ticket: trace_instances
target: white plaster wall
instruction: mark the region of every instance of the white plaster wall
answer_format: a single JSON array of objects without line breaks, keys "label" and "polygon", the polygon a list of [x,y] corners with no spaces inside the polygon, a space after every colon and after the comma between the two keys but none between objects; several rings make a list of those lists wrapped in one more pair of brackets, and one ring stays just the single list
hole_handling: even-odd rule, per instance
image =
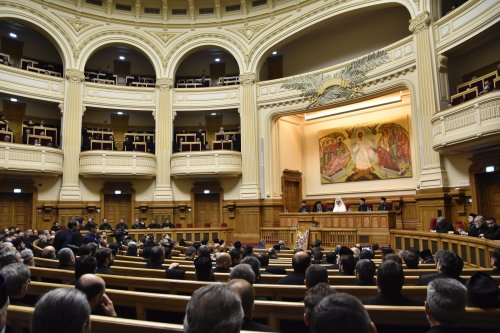
[{"label": "white plaster wall", "polygon": [[461,153],[463,154],[443,155],[442,159],[445,169],[447,173],[449,185],[451,187],[461,187],[470,185],[469,182],[469,177],[468,170],[472,162],[468,159],[472,156],[469,154],[465,154]]}]

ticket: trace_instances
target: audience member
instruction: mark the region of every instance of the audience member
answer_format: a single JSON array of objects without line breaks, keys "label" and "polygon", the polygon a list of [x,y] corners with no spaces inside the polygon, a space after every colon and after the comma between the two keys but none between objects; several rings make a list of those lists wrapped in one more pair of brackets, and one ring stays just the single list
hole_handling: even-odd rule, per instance
[{"label": "audience member", "polygon": [[84,294],[78,290],[70,288],[57,288],[43,295],[36,305],[32,316],[31,333],[85,333],[90,332],[90,308],[87,300]]},{"label": "audience member", "polygon": [[256,257],[252,256],[246,256],[241,260],[240,264],[246,264],[250,265],[250,266],[254,272],[255,276],[255,282],[253,283],[260,283],[261,279],[260,267],[260,263],[258,259]]},{"label": "audience member", "polygon": [[498,248],[494,250],[491,257],[491,265],[493,269],[490,273],[490,275],[496,276],[494,275],[500,275],[500,248]]},{"label": "audience member", "polygon": [[30,272],[29,267],[21,263],[14,263],[1,268],[0,273],[2,274],[6,281],[7,292],[10,300],[10,304],[17,305],[25,305],[19,301],[26,295],[30,282]]},{"label": "audience member", "polygon": [[499,284],[489,275],[485,273],[481,272],[475,272],[465,284],[466,288],[467,288],[468,302],[470,306],[485,308],[491,308],[500,307],[499,290]]},{"label": "audience member", "polygon": [[387,211],[392,210],[389,208],[391,208],[389,204],[387,204],[386,199],[385,197],[381,197],[381,202],[379,206],[378,207],[378,211]]},{"label": "audience member", "polygon": [[194,260],[194,261],[196,276],[198,281],[215,281],[215,279],[212,270],[212,263],[210,257],[199,257]]},{"label": "audience member", "polygon": [[399,263],[391,260],[387,260],[378,267],[377,274],[377,279],[378,295],[373,297],[367,298],[363,300],[363,304],[368,305],[388,305],[411,306],[423,305],[421,301],[409,298],[401,294],[402,287],[405,279],[402,267]]},{"label": "audience member", "polygon": [[314,309],[314,319],[312,323],[312,333],[376,333],[377,331],[366,310],[361,302],[353,296],[345,293],[335,293],[324,298]]},{"label": "audience member", "polygon": [[327,266],[327,269],[338,269],[339,267],[337,263],[337,253],[334,251],[332,251],[326,254],[326,263],[331,265]]},{"label": "audience member", "polygon": [[10,264],[17,263],[22,263],[22,259],[19,254],[15,249],[11,249],[0,253],[0,269]]},{"label": "audience member", "polygon": [[85,255],[78,257],[75,262],[75,280],[70,284],[74,284],[78,278],[85,274],[95,274],[97,267],[97,261],[95,257],[86,255]]},{"label": "audience member", "polygon": [[480,215],[477,215],[474,219],[472,224],[469,228],[468,232],[462,231],[461,230],[460,234],[475,237],[479,237],[480,234],[484,234],[487,229],[487,226],[486,226],[484,217]]},{"label": "audience member", "polygon": [[114,257],[111,249],[107,248],[101,248],[96,251],[95,257],[97,261],[97,266],[96,273],[99,274],[111,274],[111,275],[115,274],[111,268],[110,268],[114,261]]},{"label": "audience member", "polygon": [[376,267],[373,261],[369,259],[362,259],[358,261],[355,267],[356,279],[356,285],[365,286],[372,286],[376,285],[374,277],[376,271]]},{"label": "audience member", "polygon": [[243,323],[241,329],[251,331],[258,331],[271,332],[273,331],[270,326],[253,321],[254,302],[255,296],[254,289],[252,285],[248,281],[241,279],[233,279],[228,282],[229,289],[233,292],[240,297],[244,315]]},{"label": "audience member", "polygon": [[464,285],[454,279],[444,278],[436,279],[430,282],[427,288],[427,294],[425,304],[425,310],[426,316],[431,328],[427,333],[455,332],[454,326],[457,326],[466,315],[465,307],[467,304],[467,291]]},{"label": "audience member", "polygon": [[241,279],[245,280],[251,284],[253,285],[255,282],[255,274],[253,270],[249,264],[239,264],[232,269],[229,275],[229,280],[237,279]]},{"label": "audience member", "polygon": [[127,256],[138,256],[138,247],[136,242],[130,241],[127,245]]},{"label": "audience member", "polygon": [[410,250],[404,250],[400,255],[408,269],[418,269],[420,260],[419,255],[417,251],[412,249],[408,249]]},{"label": "audience member", "polygon": [[391,260],[396,262],[401,265],[403,264],[402,258],[400,256],[393,253],[390,253],[384,256],[383,262]]},{"label": "audience member", "polygon": [[91,313],[97,315],[101,315],[113,317],[116,317],[117,315],[114,308],[113,303],[106,294],[105,291],[106,286],[104,280],[100,277],[96,275],[92,274],[87,274],[83,275],[75,282],[75,288],[84,293],[90,306]]},{"label": "audience member", "polygon": [[211,284],[198,289],[193,293],[188,303],[184,320],[184,329],[185,333],[204,333],[239,332],[244,318],[244,313],[242,307],[240,298],[232,292],[227,285],[219,284]]},{"label": "audience member", "polygon": [[452,251],[443,250],[436,253],[436,267],[438,272],[433,274],[421,275],[416,285],[427,285],[431,281],[438,278],[452,278],[458,280],[463,283],[466,282],[460,278],[460,274],[463,268],[463,262],[461,258]]},{"label": "audience member", "polygon": [[190,246],[186,248],[185,253],[185,260],[192,261],[194,261],[196,254],[196,249],[192,246]]},{"label": "audience member", "polygon": [[485,219],[486,221],[486,227],[485,232],[479,235],[480,237],[492,240],[500,240],[500,226],[496,225],[496,221],[494,217],[489,217]]},{"label": "audience member", "polygon": [[240,250],[238,248],[234,248],[230,250],[229,253],[231,257],[232,262],[231,267],[234,267],[240,263],[242,255]]},{"label": "audience member", "polygon": [[57,255],[59,262],[57,269],[68,270],[74,271],[75,267],[75,258],[74,254],[72,250],[68,248],[62,248],[58,253]]},{"label": "audience member", "polygon": [[445,217],[441,216],[437,218],[436,223],[436,224],[433,229],[431,229],[432,232],[443,233],[447,233],[451,232],[452,233],[455,231],[452,225]]},{"label": "audience member", "polygon": [[10,303],[8,294],[7,290],[6,279],[1,273],[0,276],[0,332],[5,332],[6,325],[7,321],[7,309]]},{"label": "audience member", "polygon": [[339,267],[339,273],[340,271],[342,276],[354,276],[355,274],[355,267],[356,263],[353,255],[347,254],[345,254],[340,256]]},{"label": "audience member", "polygon": [[229,254],[224,252],[222,252],[216,254],[216,266],[213,271],[215,273],[228,273],[230,272],[231,262],[231,258]]},{"label": "audience member", "polygon": [[358,211],[368,211],[369,209],[369,208],[366,204],[366,199],[364,198],[360,198],[360,203],[358,207]]},{"label": "audience member", "polygon": [[306,270],[304,283],[307,289],[313,288],[315,286],[320,283],[327,283],[328,285],[328,272],[326,268],[322,266],[316,265],[311,265]]},{"label": "audience member", "polygon": [[162,246],[155,246],[151,248],[149,259],[147,263],[145,264],[145,268],[154,269],[164,269],[163,264],[164,264],[165,252]]},{"label": "audience member", "polygon": [[112,228],[111,226],[108,222],[107,218],[103,218],[102,221],[101,225],[99,226],[99,230],[112,230]]},{"label": "audience member", "polygon": [[315,306],[321,302],[324,298],[334,293],[335,291],[331,289],[328,283],[320,283],[315,286],[309,289],[307,289],[304,300],[304,311],[305,309],[304,317],[304,321],[307,326],[312,326],[314,319],[314,312]]},{"label": "audience member", "polygon": [[56,259],[56,251],[54,247],[50,245],[48,245],[43,248],[41,255],[42,258],[51,259]]},{"label": "audience member", "polygon": [[28,266],[35,266],[34,257],[33,251],[30,249],[25,249],[21,251],[20,250],[20,254],[24,264]]},{"label": "audience member", "polygon": [[305,270],[309,267],[311,260],[309,254],[303,251],[301,251],[294,254],[292,258],[292,266],[294,271],[286,276],[282,278],[277,282],[278,284],[293,285],[303,285],[305,278]]}]

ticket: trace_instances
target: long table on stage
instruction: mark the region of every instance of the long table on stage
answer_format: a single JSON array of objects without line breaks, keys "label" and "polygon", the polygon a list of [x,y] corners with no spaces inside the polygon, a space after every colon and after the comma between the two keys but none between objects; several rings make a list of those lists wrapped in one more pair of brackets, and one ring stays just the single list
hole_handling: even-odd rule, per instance
[{"label": "long table on stage", "polygon": [[312,241],[317,237],[323,241],[320,236],[326,232],[335,232],[336,229],[352,229],[356,230],[356,234],[357,242],[363,244],[371,244],[376,242],[382,245],[386,245],[390,244],[390,235],[389,230],[396,228],[396,213],[393,211],[375,211],[359,212],[349,212],[339,213],[335,212],[307,213],[280,213],[279,218],[280,228],[297,228],[302,229],[301,224],[306,226],[310,231]]}]

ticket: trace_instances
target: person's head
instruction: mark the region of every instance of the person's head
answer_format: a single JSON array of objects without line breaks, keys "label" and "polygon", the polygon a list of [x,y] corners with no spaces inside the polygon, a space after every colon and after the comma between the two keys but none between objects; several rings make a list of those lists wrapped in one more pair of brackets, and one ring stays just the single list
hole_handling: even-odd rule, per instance
[{"label": "person's head", "polygon": [[255,283],[255,279],[256,279],[254,271],[250,265],[241,263],[231,269],[229,277],[229,280],[237,279],[241,279],[245,280],[251,284],[253,285]]},{"label": "person's head", "polygon": [[368,282],[372,283],[374,280],[374,276],[376,271],[376,267],[373,261],[369,259],[360,259],[356,264],[355,268],[356,276],[357,279],[363,282]]},{"label": "person's head", "polygon": [[377,333],[376,329],[369,316],[367,311],[359,300],[353,296],[345,293],[335,293],[324,298],[314,309],[314,319],[312,323],[312,333],[325,333],[329,332],[342,333]]},{"label": "person's head", "polygon": [[483,216],[479,215],[477,215],[474,219],[474,223],[477,228],[481,228],[484,224],[485,222],[485,218]]},{"label": "person's head", "polygon": [[28,289],[30,281],[30,272],[29,267],[21,263],[14,263],[3,267],[0,271],[0,273],[5,277],[6,281],[7,291],[10,298],[15,298],[19,299],[24,297]]},{"label": "person's head", "polygon": [[328,285],[328,272],[326,268],[322,266],[318,265],[312,265],[307,268],[305,275],[305,280],[304,282],[307,289],[309,289],[315,286],[320,283],[327,283]]},{"label": "person's head", "polygon": [[401,256],[407,268],[412,269],[418,269],[419,265],[419,253],[415,250],[406,250],[402,251]]},{"label": "person's head", "polygon": [[212,267],[211,259],[208,257],[197,257],[194,262],[196,275],[198,281],[211,281],[213,280]]},{"label": "person's head", "polygon": [[10,264],[16,263],[20,263],[23,259],[20,259],[20,255],[18,254],[17,250],[13,249],[9,250],[6,250],[1,253],[0,254],[0,268],[2,268]]},{"label": "person's head", "polygon": [[255,275],[255,279],[256,281],[260,281],[260,263],[258,259],[254,256],[246,256],[241,260],[240,264],[246,264],[250,265]]},{"label": "person's head", "polygon": [[186,248],[185,253],[185,258],[188,259],[194,260],[194,258],[196,254],[196,248],[192,247],[194,246],[190,246]]},{"label": "person's head", "polygon": [[335,202],[335,204],[340,205],[342,203],[342,199],[340,197],[336,197]]},{"label": "person's head", "polygon": [[326,259],[326,263],[331,264],[336,264],[337,262],[337,253],[334,251],[332,251],[326,254],[326,256],[325,261]]},{"label": "person's head", "polygon": [[[244,315],[240,298],[230,290],[228,286],[223,284],[211,284],[198,289],[193,293],[187,306],[184,321],[184,329],[185,333],[217,333],[221,332],[234,333],[239,332]],[[200,309],[210,309],[210,311],[200,311]]]},{"label": "person's head", "polygon": [[388,261],[394,261],[401,265],[403,264],[402,258],[398,255],[393,253],[388,253],[390,254],[385,255],[383,261],[383,262]]},{"label": "person's head", "polygon": [[362,259],[373,259],[374,257],[374,253],[371,251],[366,249],[362,249],[359,256],[360,261]]},{"label": "person's head", "polygon": [[467,288],[461,283],[454,279],[435,279],[428,284],[427,289],[427,294],[425,304],[425,310],[427,318],[431,326],[441,325],[444,326],[456,326],[464,318],[466,313],[465,308],[467,304]]},{"label": "person's head", "polygon": [[78,230],[79,226],[79,224],[78,220],[74,219],[70,221],[69,221],[67,225],[67,228],[70,230],[74,231]]},{"label": "person's head", "polygon": [[41,256],[43,257],[41,258],[56,259],[56,251],[54,247],[50,245],[48,245],[43,248]]},{"label": "person's head", "polygon": [[310,255],[306,252],[302,251],[298,251],[300,252],[295,253],[292,259],[292,266],[295,272],[298,273],[305,273],[306,269],[310,266],[311,259]]},{"label": "person's head", "polygon": [[354,275],[355,268],[356,262],[353,255],[345,254],[346,255],[341,255],[339,265],[339,271],[343,272],[345,274],[350,275]]},{"label": "person's head", "polygon": [[95,257],[86,255],[85,255],[78,257],[75,262],[75,275],[76,279],[85,274],[95,274],[97,267],[97,261]]},{"label": "person's head", "polygon": [[110,267],[113,263],[114,259],[113,254],[111,249],[107,248],[101,248],[96,251],[95,257],[97,261],[97,265],[100,266]]},{"label": "person's head", "polygon": [[323,254],[320,248],[318,247],[313,247],[311,250],[311,254],[312,258],[316,261],[321,261],[323,257]]},{"label": "person's head", "polygon": [[165,256],[165,251],[163,247],[161,246],[155,246],[151,248],[150,254],[149,261],[153,263],[163,264]]},{"label": "person's head", "polygon": [[328,283],[320,283],[309,289],[306,292],[304,300],[304,307],[305,311],[304,316],[304,321],[307,326],[311,326],[314,319],[314,310],[315,306],[321,302],[324,298],[334,293],[335,291],[331,289]]},{"label": "person's head", "polygon": [[486,220],[486,225],[488,229],[494,229],[496,226],[496,219],[493,217],[487,217]]},{"label": "person's head", "polygon": [[447,250],[443,250],[436,253],[436,266],[438,270],[451,277],[456,278],[459,276],[462,271],[464,263],[460,257],[453,252]]},{"label": "person's head", "polygon": [[103,302],[103,296],[105,292],[106,285],[104,280],[100,277],[96,275],[92,274],[84,274],[76,281],[75,288],[83,292],[85,295],[92,311],[98,308]]},{"label": "person's head", "polygon": [[472,275],[465,285],[467,289],[468,301],[470,306],[485,308],[493,308],[498,306],[499,302],[499,285],[490,275],[483,272],[477,272]]},{"label": "person's head", "polygon": [[229,253],[232,260],[232,266],[234,266],[240,263],[241,259],[241,252],[239,249],[235,248],[234,248],[230,250]]},{"label": "person's head", "polygon": [[71,288],[58,288],[48,292],[40,298],[35,307],[32,318],[31,333],[77,333],[90,332],[90,308],[85,296],[81,291]]},{"label": "person's head", "polygon": [[386,198],[385,197],[381,197],[381,204],[386,204]]},{"label": "person's head", "polygon": [[75,264],[75,258],[74,254],[72,250],[68,248],[64,248],[60,250],[59,251],[57,255],[59,262],[60,265],[67,266],[74,266]]},{"label": "person's head", "polygon": [[267,268],[269,265],[269,255],[266,253],[262,253],[257,255],[257,259],[258,259],[262,268]]},{"label": "person's head", "polygon": [[360,198],[360,205],[365,205],[366,201],[366,199],[364,198]]},{"label": "person's head", "polygon": [[138,254],[138,247],[136,242],[132,242],[132,241],[127,244],[127,256],[137,256]]},{"label": "person's head", "polygon": [[198,257],[210,257],[210,247],[207,245],[201,245],[198,249]]},{"label": "person's head", "polygon": [[19,252],[22,258],[24,264],[28,266],[33,266],[35,265],[34,260],[34,255],[32,250],[30,249],[25,249]]},{"label": "person's head", "polygon": [[377,285],[380,292],[384,294],[391,295],[395,295],[400,294],[402,287],[404,283],[404,273],[401,265],[393,260],[387,260],[380,265],[377,270]]},{"label": "person's head", "polygon": [[244,317],[250,320],[253,318],[254,302],[255,295],[253,286],[248,281],[241,279],[233,279],[228,282],[228,286],[230,290],[240,297],[242,308],[244,313]]},{"label": "person's head", "polygon": [[229,254],[224,252],[221,252],[216,255],[216,267],[218,267],[227,270],[231,267],[231,258]]}]

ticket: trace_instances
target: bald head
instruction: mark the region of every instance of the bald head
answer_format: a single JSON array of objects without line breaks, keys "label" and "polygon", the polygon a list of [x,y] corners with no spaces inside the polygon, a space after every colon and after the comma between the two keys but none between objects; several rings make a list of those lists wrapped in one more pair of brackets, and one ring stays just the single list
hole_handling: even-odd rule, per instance
[{"label": "bald head", "polygon": [[292,266],[295,272],[302,273],[304,273],[309,266],[311,261],[311,258],[309,254],[303,251],[298,251],[300,252],[295,253],[292,259]]},{"label": "bald head", "polygon": [[96,275],[92,274],[84,274],[76,281],[75,288],[83,292],[86,296],[92,310],[96,308],[101,302],[102,297],[105,291],[105,281],[100,277]]},{"label": "bald head", "polygon": [[224,269],[228,269],[231,267],[231,263],[232,263],[231,257],[228,253],[222,252],[220,253],[218,253],[216,259],[216,267],[219,267]]},{"label": "bald head", "polygon": [[248,319],[252,319],[253,315],[254,301],[255,296],[254,293],[254,289],[252,285],[248,281],[241,279],[233,279],[228,282],[229,289],[240,297],[244,313],[244,317]]}]

